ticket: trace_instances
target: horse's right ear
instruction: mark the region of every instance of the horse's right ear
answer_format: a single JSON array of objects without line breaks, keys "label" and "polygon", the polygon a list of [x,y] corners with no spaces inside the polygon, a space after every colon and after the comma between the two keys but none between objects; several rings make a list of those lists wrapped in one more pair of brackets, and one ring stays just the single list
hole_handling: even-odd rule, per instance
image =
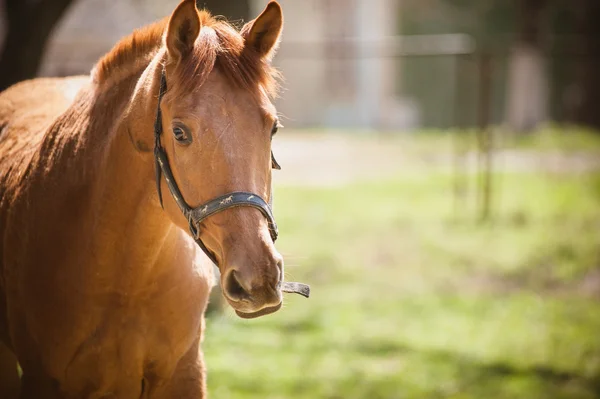
[{"label": "horse's right ear", "polygon": [[171,16],[169,21],[165,40],[168,53],[171,60],[177,62],[184,58],[193,50],[195,42],[200,32],[201,26],[199,15],[196,7],[195,0],[185,0],[180,3]]}]

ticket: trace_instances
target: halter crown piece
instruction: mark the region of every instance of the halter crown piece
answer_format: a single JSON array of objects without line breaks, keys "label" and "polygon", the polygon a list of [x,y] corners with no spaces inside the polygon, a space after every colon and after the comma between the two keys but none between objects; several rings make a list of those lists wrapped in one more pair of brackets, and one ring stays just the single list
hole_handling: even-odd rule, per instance
[{"label": "halter crown piece", "polygon": [[[193,208],[185,201],[172,173],[166,152],[161,143],[161,136],[163,131],[162,122],[162,115],[160,105],[167,88],[166,76],[163,68],[161,76],[157,110],[154,128],[155,132],[155,139],[154,154],[157,192],[161,206],[164,210],[161,186],[161,179],[163,175],[173,198],[181,211],[188,221],[190,232],[195,241],[213,263],[218,264],[216,257],[205,245],[200,238],[200,223],[210,216],[230,208],[245,206],[253,207],[259,210],[267,219],[269,231],[273,242],[278,238],[278,229],[270,205],[257,194],[241,191],[231,192],[211,200],[197,207]],[[308,297],[310,292],[309,286],[299,283],[284,282],[281,291],[295,293]]]}]

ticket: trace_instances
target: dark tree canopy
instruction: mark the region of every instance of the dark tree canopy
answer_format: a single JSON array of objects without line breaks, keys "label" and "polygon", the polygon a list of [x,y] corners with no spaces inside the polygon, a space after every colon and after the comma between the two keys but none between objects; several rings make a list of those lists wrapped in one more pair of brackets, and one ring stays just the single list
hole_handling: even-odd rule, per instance
[{"label": "dark tree canopy", "polygon": [[35,1],[13,0],[3,0],[6,18],[7,32],[0,55],[0,91],[19,81],[35,77],[39,69],[47,41],[53,29],[73,0],[45,0]]}]

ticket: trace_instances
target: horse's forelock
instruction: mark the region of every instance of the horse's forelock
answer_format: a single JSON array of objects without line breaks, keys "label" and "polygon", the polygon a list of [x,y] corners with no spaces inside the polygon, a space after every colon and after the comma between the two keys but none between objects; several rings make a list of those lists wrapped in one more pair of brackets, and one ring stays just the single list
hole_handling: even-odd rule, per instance
[{"label": "horse's forelock", "polygon": [[192,88],[199,88],[206,80],[211,71],[216,68],[236,86],[251,91],[256,91],[260,86],[272,97],[277,95],[279,73],[266,60],[258,55],[253,49],[249,49],[244,46],[244,38],[240,35],[239,31],[227,22],[218,20],[205,11],[201,11],[200,16],[202,27],[193,52],[189,56],[182,60],[180,65],[176,68],[177,80],[180,84],[182,90],[188,91]]}]

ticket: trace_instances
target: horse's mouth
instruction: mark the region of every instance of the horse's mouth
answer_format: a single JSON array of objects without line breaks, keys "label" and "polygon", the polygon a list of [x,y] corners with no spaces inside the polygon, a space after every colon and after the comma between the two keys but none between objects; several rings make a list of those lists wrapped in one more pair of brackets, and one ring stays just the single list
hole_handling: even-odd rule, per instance
[{"label": "horse's mouth", "polygon": [[[301,283],[289,282],[285,282],[281,284],[281,293],[293,293],[301,295],[308,298],[310,294],[310,286]],[[271,314],[279,310],[283,306],[281,301],[278,305],[267,307],[255,312],[244,312],[233,308],[238,316],[245,319],[251,319],[260,317],[266,315]]]},{"label": "horse's mouth", "polygon": [[245,319],[251,319],[256,318],[273,313],[277,311],[281,308],[282,304],[283,303],[279,303],[279,304],[272,307],[267,307],[260,310],[256,312],[247,313],[236,310],[235,311],[238,316]]}]

